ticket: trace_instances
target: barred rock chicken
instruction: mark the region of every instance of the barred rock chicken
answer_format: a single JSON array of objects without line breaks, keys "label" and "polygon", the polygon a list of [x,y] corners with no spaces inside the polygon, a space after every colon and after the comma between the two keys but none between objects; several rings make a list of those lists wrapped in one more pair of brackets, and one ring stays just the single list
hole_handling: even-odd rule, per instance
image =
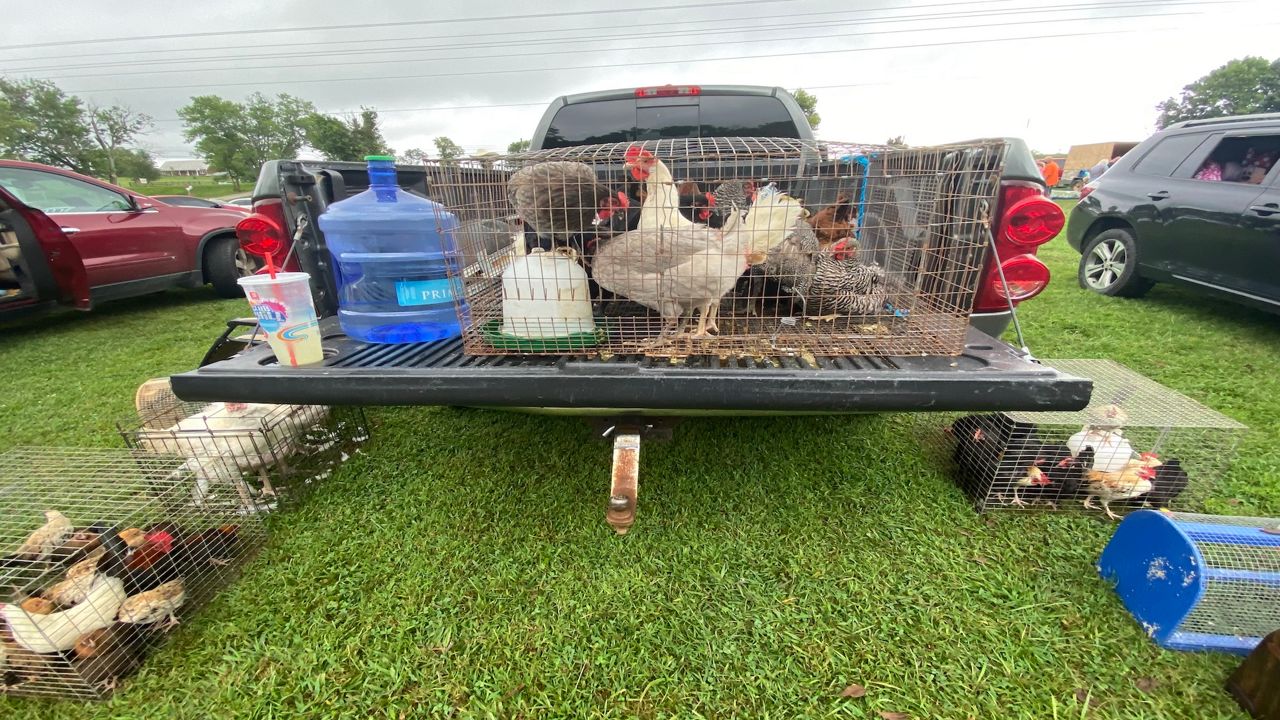
[{"label": "barred rock chicken", "polygon": [[611,213],[620,209],[618,196],[605,185],[599,182],[593,169],[583,163],[564,161],[550,161],[527,166],[515,172],[507,182],[508,198],[514,210],[533,230],[537,235],[550,237],[555,244],[571,244],[575,236],[593,233],[595,224],[608,218]]},{"label": "barred rock chicken", "polygon": [[828,246],[840,240],[853,236],[855,228],[853,215],[854,209],[852,193],[842,192],[838,194],[836,202],[813,215],[809,220],[823,246]]},{"label": "barred rock chicken", "polygon": [[797,218],[793,225],[793,230],[781,244],[768,250],[762,269],[765,276],[774,279],[788,292],[798,294],[797,288],[807,287],[811,281],[821,249],[818,238],[805,218]]},{"label": "barred rock chicken", "polygon": [[712,227],[722,227],[728,219],[731,212],[736,208],[738,213],[745,213],[749,208],[756,189],[754,182],[749,180],[728,180],[719,184],[712,194],[712,204],[715,209],[709,221]]},{"label": "barred rock chicken", "polygon": [[859,264],[849,256],[844,241],[840,241],[827,250],[818,254],[812,276],[807,282],[802,282],[795,290],[802,300],[806,317],[822,320],[832,320],[839,316],[862,315],[876,315],[883,309],[886,300],[885,271],[877,264]]}]

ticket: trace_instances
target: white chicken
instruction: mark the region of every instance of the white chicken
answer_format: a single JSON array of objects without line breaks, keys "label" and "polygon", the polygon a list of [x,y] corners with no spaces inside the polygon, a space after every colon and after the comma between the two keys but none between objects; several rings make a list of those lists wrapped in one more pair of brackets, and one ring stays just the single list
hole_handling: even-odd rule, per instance
[{"label": "white chicken", "polygon": [[126,598],[123,583],[120,579],[100,575],[83,601],[64,611],[43,615],[29,613],[16,605],[0,605],[0,614],[7,623],[15,641],[28,650],[35,653],[63,652],[72,649],[80,637],[86,633],[111,625]]},{"label": "white chicken", "polygon": [[1133,447],[1122,435],[1120,430],[1110,429],[1102,429],[1092,426],[1085,426],[1082,430],[1070,437],[1066,443],[1074,456],[1078,456],[1085,447],[1093,447],[1095,454],[1092,470],[1107,473],[1121,471],[1136,456]]},{"label": "white chicken", "polygon": [[702,227],[680,214],[680,198],[673,175],[664,163],[647,150],[633,146],[625,152],[625,165],[636,180],[643,181],[646,196],[639,213],[639,222],[636,229],[640,231],[685,230]]},{"label": "white chicken", "polygon": [[[295,452],[300,437],[306,430],[323,421],[329,410],[324,406],[214,402],[163,430],[141,430],[138,439],[143,448],[155,453],[176,455],[189,458],[181,470],[192,473],[197,481],[192,494],[197,504],[204,504],[213,485],[234,486],[243,495],[243,484],[239,482],[243,472],[262,470],[283,461]],[[275,494],[264,472],[262,478],[265,494]]]}]

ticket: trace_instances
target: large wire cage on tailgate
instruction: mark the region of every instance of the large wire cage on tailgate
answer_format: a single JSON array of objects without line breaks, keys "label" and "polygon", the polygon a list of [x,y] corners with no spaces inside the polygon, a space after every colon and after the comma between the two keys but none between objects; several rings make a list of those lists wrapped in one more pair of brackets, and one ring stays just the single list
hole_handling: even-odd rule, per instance
[{"label": "large wire cage on tailgate", "polygon": [[462,276],[463,295],[457,302],[468,354],[549,354],[754,357],[785,355],[957,355],[962,351],[968,318],[988,245],[987,219],[998,191],[1006,145],[996,140],[925,148],[905,148],[772,138],[706,138],[592,145],[439,163],[428,167],[433,195],[457,217],[459,259],[451,271]]}]

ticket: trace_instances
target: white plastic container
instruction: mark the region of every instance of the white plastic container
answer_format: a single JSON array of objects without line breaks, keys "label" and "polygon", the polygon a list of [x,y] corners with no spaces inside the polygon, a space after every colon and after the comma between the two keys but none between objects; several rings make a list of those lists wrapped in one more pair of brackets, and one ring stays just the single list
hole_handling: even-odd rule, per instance
[{"label": "white plastic container", "polygon": [[576,261],[576,254],[571,248],[558,248],[548,253],[537,247],[531,254],[515,258],[503,273],[503,313],[502,334],[522,339],[537,340],[562,339],[595,331],[587,273]]}]

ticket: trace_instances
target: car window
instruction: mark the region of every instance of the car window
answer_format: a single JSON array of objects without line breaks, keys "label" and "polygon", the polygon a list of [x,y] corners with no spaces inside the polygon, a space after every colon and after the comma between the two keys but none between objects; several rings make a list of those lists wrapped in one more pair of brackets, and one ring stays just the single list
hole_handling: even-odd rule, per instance
[{"label": "car window", "polygon": [[1261,185],[1280,156],[1280,135],[1259,135],[1222,136],[1192,175],[1192,179],[1208,182],[1228,182],[1257,185]]},{"label": "car window", "polygon": [[706,137],[762,137],[799,138],[799,133],[795,123],[785,105],[778,98],[769,96],[728,96],[709,95],[701,97],[700,112],[701,136]]},{"label": "car window", "polygon": [[173,196],[164,198],[161,200],[168,204],[189,207],[202,207],[209,208],[218,207],[215,203],[198,198],[190,197]]},{"label": "car window", "polygon": [[666,138],[685,138],[698,136],[698,107],[694,105],[676,105],[672,106],[654,106],[638,107],[636,111],[636,133],[634,139],[643,140]]},{"label": "car window", "polygon": [[1153,148],[1144,155],[1134,167],[1133,172],[1144,175],[1171,176],[1181,163],[1204,141],[1206,136],[1202,134],[1172,135],[1163,139]]},{"label": "car window", "polygon": [[0,167],[0,185],[26,204],[49,214],[83,212],[117,211],[130,209],[130,204],[124,195],[86,182],[48,172],[24,168]]},{"label": "car window", "polygon": [[634,139],[636,120],[636,105],[633,98],[566,105],[556,113],[548,130],[544,144],[544,148],[558,148],[578,145],[628,141]]}]

